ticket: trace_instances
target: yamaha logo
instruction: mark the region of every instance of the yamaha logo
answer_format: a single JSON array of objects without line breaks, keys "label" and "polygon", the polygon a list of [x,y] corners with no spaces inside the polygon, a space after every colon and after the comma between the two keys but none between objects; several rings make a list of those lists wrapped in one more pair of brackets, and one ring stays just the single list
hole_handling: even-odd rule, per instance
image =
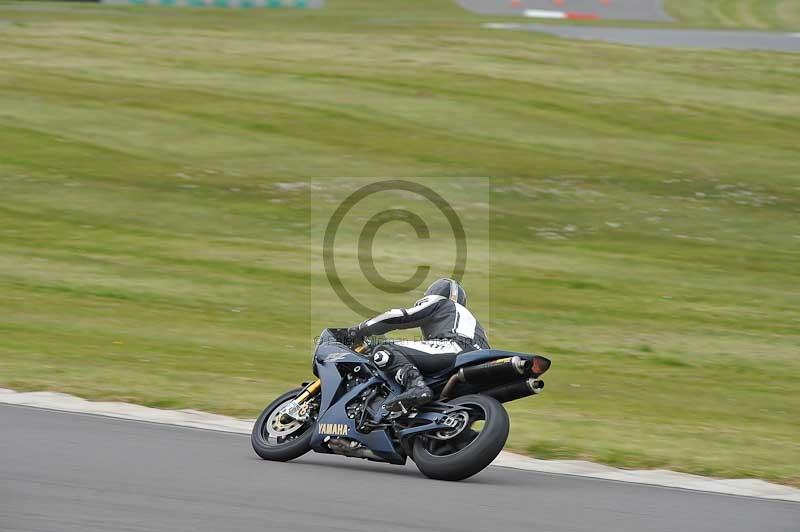
[{"label": "yamaha logo", "polygon": [[348,352],[336,352],[331,354],[330,354],[325,357],[324,360],[325,363],[331,363],[336,362],[342,359],[347,357],[349,354]]},{"label": "yamaha logo", "polygon": [[346,424],[318,424],[318,431],[320,434],[331,435],[344,436],[348,435],[349,431],[349,426]]}]

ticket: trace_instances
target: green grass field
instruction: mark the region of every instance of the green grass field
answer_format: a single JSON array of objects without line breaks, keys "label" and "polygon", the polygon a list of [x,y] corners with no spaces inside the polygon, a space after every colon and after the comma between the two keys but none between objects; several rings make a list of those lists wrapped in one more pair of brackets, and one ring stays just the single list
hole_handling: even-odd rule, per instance
[{"label": "green grass field", "polygon": [[[366,177],[491,177],[491,316],[482,318],[496,347],[550,353],[554,361],[543,396],[513,403],[511,448],[543,457],[582,458],[631,467],[657,467],[724,476],[754,476],[800,486],[800,56],[794,54],[644,49],[479,29],[479,19],[443,2],[332,0],[325,11],[230,11],[0,3],[0,88],[0,385],[20,390],[59,390],[90,398],[254,416],[274,394],[309,376],[311,274],[309,268],[309,178]],[[485,306],[488,293],[478,289],[471,297]],[[338,325],[340,316],[313,316]]]},{"label": "green grass field", "polygon": [[664,0],[666,11],[674,17],[678,23],[695,26],[733,28],[742,28],[772,30],[789,30],[800,31],[800,2],[793,0]]}]

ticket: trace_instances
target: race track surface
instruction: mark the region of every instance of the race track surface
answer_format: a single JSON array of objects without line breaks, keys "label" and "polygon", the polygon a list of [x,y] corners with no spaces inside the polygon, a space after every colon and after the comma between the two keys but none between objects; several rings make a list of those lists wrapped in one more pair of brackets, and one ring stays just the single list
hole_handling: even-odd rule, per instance
[{"label": "race track surface", "polygon": [[253,454],[246,436],[12,406],[0,407],[0,531],[211,531],[215,532],[269,530],[436,531],[659,532],[725,531],[730,532],[797,532],[800,521],[800,504],[702,493],[492,467],[472,479],[459,483],[434,482],[421,476],[412,465],[399,467],[312,453],[290,464],[263,462]]},{"label": "race track surface", "polygon": [[771,32],[729,30],[705,30],[642,28],[625,28],[532,24],[501,23],[491,24],[484,25],[489,28],[541,32],[562,37],[585,40],[597,40],[629,45],[646,46],[717,49],[760,50],[792,52],[800,52],[800,34]]},{"label": "race track surface", "polygon": [[539,10],[596,14],[598,18],[603,19],[654,21],[667,21],[672,20],[663,9],[660,0],[524,0],[456,0],[462,7],[474,13],[492,15],[522,15],[527,10]]}]

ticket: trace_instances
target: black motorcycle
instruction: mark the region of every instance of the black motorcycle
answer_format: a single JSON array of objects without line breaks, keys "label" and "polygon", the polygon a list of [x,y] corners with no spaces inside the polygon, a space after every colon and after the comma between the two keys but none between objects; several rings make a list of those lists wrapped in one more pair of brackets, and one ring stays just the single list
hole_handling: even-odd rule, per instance
[{"label": "black motorcycle", "polygon": [[321,334],[314,352],[312,366],[317,380],[283,394],[265,408],[254,425],[251,440],[255,452],[265,460],[286,461],[299,457],[310,450],[402,465],[410,457],[422,473],[431,478],[445,480],[461,480],[480,472],[494,460],[505,444],[509,430],[508,415],[502,403],[540,393],[545,384],[539,377],[549,369],[550,361],[545,357],[492,349],[479,350],[458,354],[428,354],[408,357],[420,370],[437,397],[436,401],[405,413],[389,413],[381,406],[403,391],[394,379],[382,372],[367,355],[374,346],[369,338],[358,346],[348,345],[347,329],[326,329]]}]

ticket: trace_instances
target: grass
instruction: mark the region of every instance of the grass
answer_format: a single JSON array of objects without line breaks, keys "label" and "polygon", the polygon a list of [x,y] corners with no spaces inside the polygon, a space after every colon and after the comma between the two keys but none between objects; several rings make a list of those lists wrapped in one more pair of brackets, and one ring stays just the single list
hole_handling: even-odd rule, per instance
[{"label": "grass", "polygon": [[680,23],[696,26],[731,28],[747,28],[751,29],[800,31],[800,3],[794,0],[707,0],[703,1],[683,0],[665,0],[666,11]]},{"label": "grass", "polygon": [[[349,321],[341,315],[311,315],[311,287],[321,279],[309,262],[310,177],[337,188],[342,176],[491,177],[491,195],[490,315],[480,315],[496,347],[549,353],[554,361],[543,396],[512,403],[511,448],[544,457],[583,458],[630,467],[663,467],[704,474],[757,477],[800,486],[800,360],[800,157],[800,60],[794,54],[644,49],[479,29],[476,17],[443,2],[335,0],[323,12],[136,8],[48,3],[0,3],[0,98],[0,387],[60,390],[93,399],[123,400],[167,408],[189,407],[251,417],[274,395],[307,377],[312,323]],[[475,304],[487,306],[489,291],[479,287],[470,291]],[[459,198],[455,206],[464,212],[477,198]]]}]

